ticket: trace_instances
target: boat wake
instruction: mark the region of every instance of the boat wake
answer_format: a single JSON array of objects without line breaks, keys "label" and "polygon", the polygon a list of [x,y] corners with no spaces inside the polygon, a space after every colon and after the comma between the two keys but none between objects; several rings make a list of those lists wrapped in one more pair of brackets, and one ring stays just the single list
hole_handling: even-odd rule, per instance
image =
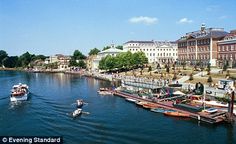
[{"label": "boat wake", "polygon": [[8,99],[10,97],[8,96],[0,98],[0,102],[2,100]]}]

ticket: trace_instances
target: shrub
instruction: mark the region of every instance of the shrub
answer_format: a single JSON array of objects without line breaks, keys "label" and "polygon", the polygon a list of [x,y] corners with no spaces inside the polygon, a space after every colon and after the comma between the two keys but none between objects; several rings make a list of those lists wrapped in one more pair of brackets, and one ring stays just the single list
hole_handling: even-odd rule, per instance
[{"label": "shrub", "polygon": [[213,81],[211,76],[209,76],[207,80],[208,83],[212,83]]},{"label": "shrub", "polygon": [[189,79],[191,82],[193,79],[193,74],[191,72]]}]

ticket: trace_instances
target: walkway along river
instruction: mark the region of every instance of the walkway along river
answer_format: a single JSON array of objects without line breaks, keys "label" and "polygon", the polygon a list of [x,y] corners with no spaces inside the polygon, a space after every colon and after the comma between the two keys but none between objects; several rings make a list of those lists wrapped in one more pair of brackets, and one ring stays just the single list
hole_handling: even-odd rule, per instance
[{"label": "walkway along river", "polygon": [[[0,71],[0,81],[1,85],[0,90],[0,135],[18,136],[22,135],[27,136],[63,136],[65,144],[71,144],[100,143],[115,144],[119,144],[123,143],[128,144],[150,144],[154,143],[161,144],[167,144],[178,143],[185,144],[189,143],[194,144],[205,143],[209,144],[236,143],[236,125],[231,126],[226,124],[220,125],[210,125],[193,121],[189,119],[183,119],[166,117],[161,114],[154,113],[127,102],[122,98],[114,96],[101,96],[97,94],[97,90],[101,87],[111,86],[109,82],[101,81],[92,78],[82,77],[74,75],[59,73],[52,74],[36,73],[29,73],[13,71]],[[10,102],[9,98],[12,85],[20,82],[28,84],[30,88],[30,99],[25,102],[14,104]],[[90,115],[83,115],[74,119],[67,115],[75,109],[75,100],[80,98],[89,103],[83,107],[84,111],[90,112]]]}]

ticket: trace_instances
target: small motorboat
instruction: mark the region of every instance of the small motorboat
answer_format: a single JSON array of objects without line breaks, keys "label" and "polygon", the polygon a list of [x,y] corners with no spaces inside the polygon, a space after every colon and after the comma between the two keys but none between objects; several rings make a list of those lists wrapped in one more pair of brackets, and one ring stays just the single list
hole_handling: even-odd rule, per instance
[{"label": "small motorboat", "polygon": [[161,108],[152,108],[151,111],[153,112],[160,113],[164,113],[165,111],[165,109]]},{"label": "small motorboat", "polygon": [[18,85],[15,85],[12,87],[10,99],[11,102],[19,101],[23,101],[28,99],[29,89],[28,85],[19,83]]},{"label": "small motorboat", "polygon": [[97,92],[101,95],[113,95],[113,91],[111,89],[105,88],[100,88]]},{"label": "small motorboat", "polygon": [[75,110],[72,114],[73,117],[76,117],[80,115],[81,113],[82,115],[82,109],[79,108]]},{"label": "small motorboat", "polygon": [[126,101],[136,103],[137,100],[130,98],[126,98]]},{"label": "small motorboat", "polygon": [[202,111],[204,112],[211,113],[215,113],[219,110],[215,108],[209,108],[204,110]]},{"label": "small motorboat", "polygon": [[151,111],[154,112],[159,113],[172,112],[176,112],[174,110],[170,110],[162,108],[152,108]]},{"label": "small motorboat", "polygon": [[190,117],[190,115],[189,114],[176,111],[174,112],[164,112],[164,115],[168,116],[181,117]]},{"label": "small motorboat", "polygon": [[139,106],[143,106],[143,105],[148,103],[149,102],[141,101],[136,101],[135,103]]},{"label": "small motorboat", "polygon": [[81,108],[82,107],[84,103],[82,99],[78,99],[80,100],[77,100],[77,108]]}]

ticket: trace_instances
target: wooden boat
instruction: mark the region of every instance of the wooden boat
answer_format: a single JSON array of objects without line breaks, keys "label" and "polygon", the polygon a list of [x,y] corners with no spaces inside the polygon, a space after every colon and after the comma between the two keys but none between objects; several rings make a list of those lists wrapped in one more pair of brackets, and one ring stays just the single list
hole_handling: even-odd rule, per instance
[{"label": "wooden boat", "polygon": [[142,107],[149,109],[155,108],[159,107],[155,104],[151,103],[147,103],[142,105],[144,106]]},{"label": "wooden boat", "polygon": [[168,116],[181,117],[190,117],[190,115],[186,113],[176,112],[178,111],[174,112],[164,112],[164,115]]},{"label": "wooden boat", "polygon": [[81,113],[82,115],[82,109],[79,108],[75,110],[72,114],[73,117],[76,117],[80,115]]},{"label": "wooden boat", "polygon": [[80,100],[77,100],[77,108],[81,108],[82,107],[84,103],[82,99],[78,99]]},{"label": "wooden boat", "polygon": [[137,100],[130,98],[126,98],[126,101],[135,103]]}]

